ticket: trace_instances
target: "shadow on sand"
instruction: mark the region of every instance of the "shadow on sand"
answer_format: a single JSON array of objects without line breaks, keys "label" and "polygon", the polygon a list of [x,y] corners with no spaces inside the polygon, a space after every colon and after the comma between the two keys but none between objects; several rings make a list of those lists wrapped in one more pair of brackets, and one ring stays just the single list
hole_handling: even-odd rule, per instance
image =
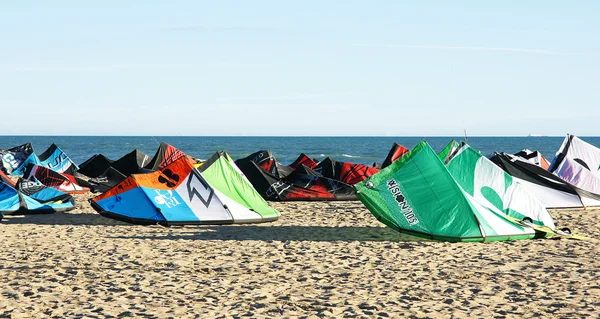
[{"label": "shadow on sand", "polygon": [[338,227],[316,226],[264,226],[240,225],[238,226],[202,226],[196,230],[192,231],[189,226],[184,228],[170,228],[171,231],[167,234],[161,233],[156,233],[141,235],[108,237],[119,239],[139,239],[162,240],[241,240],[278,241],[388,241],[392,242],[411,241],[424,241],[422,239],[402,234],[388,228],[382,227],[360,227],[348,226]]},{"label": "shadow on sand", "polygon": [[284,241],[381,241],[397,242],[414,241],[423,241],[425,240],[399,233],[389,228],[372,226],[342,226],[338,227],[291,225],[287,226],[263,224],[259,226],[254,225],[190,226],[173,226],[168,228],[157,226],[136,226],[104,217],[96,213],[69,213],[60,212],[51,214],[11,215],[6,216],[0,223],[8,225],[70,225],[93,226],[127,226],[135,228],[135,235],[127,236],[112,236],[107,238],[122,239],[177,240],[220,240],[224,241],[233,240]]},{"label": "shadow on sand", "polygon": [[101,226],[123,226],[128,224],[107,218],[103,217],[96,213],[79,213],[57,212],[58,213],[46,214],[11,215],[5,215],[0,224],[15,225],[35,224],[38,225],[78,225]]}]

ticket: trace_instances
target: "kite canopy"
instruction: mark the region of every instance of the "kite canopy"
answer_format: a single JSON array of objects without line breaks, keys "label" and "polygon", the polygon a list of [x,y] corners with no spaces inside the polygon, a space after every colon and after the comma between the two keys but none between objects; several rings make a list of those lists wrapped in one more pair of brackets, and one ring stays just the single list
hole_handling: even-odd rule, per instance
[{"label": "kite canopy", "polygon": [[533,151],[526,149],[523,150],[518,152],[514,154],[516,156],[526,161],[536,165],[540,167],[545,170],[549,169],[550,164],[542,154],[538,151]]},{"label": "kite canopy", "polygon": [[115,161],[113,161],[100,154],[95,155],[82,164],[81,168],[78,172],[91,178],[89,182],[93,185],[96,190],[105,191],[109,189],[125,179],[128,175],[139,173],[149,172],[149,170],[142,168],[150,162],[150,157],[138,150],[134,150]]},{"label": "kite canopy", "polygon": [[28,196],[40,203],[44,204],[63,203],[72,203],[74,206],[74,200],[72,196],[66,193],[60,191],[54,188],[48,187],[44,185],[36,179],[30,180],[22,178],[19,178],[15,185],[15,189]]},{"label": "kite canopy", "polygon": [[600,149],[590,144],[585,142],[573,135],[567,135],[562,145],[551,164],[549,171],[552,172],[563,180],[571,184],[588,192],[596,194],[600,194]]},{"label": "kite canopy", "polygon": [[0,213],[5,215],[12,214],[39,214],[59,212],[74,209],[74,201],[72,197],[63,193],[58,193],[34,181],[18,180],[16,189],[0,181]]},{"label": "kite canopy", "polygon": [[462,143],[460,143],[454,140],[453,140],[447,144],[444,148],[438,155],[439,159],[445,164],[447,163],[454,154],[462,145]]},{"label": "kite canopy", "polygon": [[[234,174],[235,170],[219,159],[214,160],[212,164],[207,166],[205,170],[212,180],[218,179],[219,186],[213,187],[186,157],[180,157],[172,163],[158,171],[144,174],[133,174],[113,188],[91,200],[92,207],[104,216],[137,224],[159,224],[163,225],[202,224],[223,224],[265,222],[277,219],[279,214],[272,211],[268,211],[252,198],[245,198],[252,191],[240,183],[244,178]],[[221,177],[216,176],[220,167],[227,170],[221,172]],[[239,190],[244,190],[235,198],[234,193]],[[229,198],[226,194],[230,194],[233,198]]]},{"label": "kite canopy", "polygon": [[23,176],[27,167],[30,165],[41,165],[41,162],[36,154],[32,153],[24,160],[18,168],[14,169],[11,173],[12,176]]},{"label": "kite canopy", "polygon": [[[248,215],[248,222],[254,222],[273,221],[279,219],[279,212],[270,206],[257,192],[252,185],[242,174],[229,155],[225,152],[217,152],[200,166],[198,170],[205,179],[215,190],[226,206],[231,208],[235,206],[240,205],[258,214],[254,214],[254,220]],[[244,212],[244,209],[239,210]]]},{"label": "kite canopy", "polygon": [[104,192],[113,187],[119,183],[125,180],[127,177],[110,166],[103,174],[94,178],[90,178],[88,181],[89,184],[93,186],[94,191],[100,192]]},{"label": "kite canopy", "polygon": [[239,165],[246,166],[251,162],[255,163],[258,167],[273,176],[279,179],[284,178],[290,174],[294,169],[288,166],[283,165],[278,162],[275,158],[270,150],[261,150],[250,155],[245,158],[239,159],[235,162],[238,167],[244,171],[244,169]]},{"label": "kite canopy", "polygon": [[378,168],[366,166],[366,165],[347,162],[339,162],[327,157],[314,168],[314,171],[325,177],[340,181],[350,185],[353,185],[379,172]]},{"label": "kite canopy", "polygon": [[115,162],[102,154],[95,154],[81,164],[77,172],[85,176],[92,178],[97,177],[104,173],[107,169],[111,167],[111,163]]},{"label": "kite canopy", "polygon": [[403,156],[407,154],[410,150],[405,147],[396,143],[394,143],[388,154],[385,159],[381,167],[382,168],[388,167],[392,163],[399,159]]},{"label": "kite canopy", "polygon": [[38,165],[46,167],[60,173],[74,174],[77,169],[76,165],[57,145],[53,144],[39,156],[35,154],[31,143],[27,143],[2,152],[2,159],[4,168],[10,175],[17,176],[22,176],[29,165]]},{"label": "kite canopy", "polygon": [[152,171],[156,171],[165,167],[182,157],[188,157],[185,153],[178,149],[173,146],[166,143],[162,142],[156,152],[154,156],[144,167],[146,169]]},{"label": "kite canopy", "polygon": [[463,144],[455,153],[446,165],[447,169],[463,190],[475,199],[480,204],[488,208],[495,208],[514,218],[521,220],[527,217],[531,219],[534,224],[556,229],[552,218],[542,203],[515,179],[480,153],[468,145]]},{"label": "kite canopy", "polygon": [[52,144],[48,149],[38,156],[39,161],[40,161],[39,165],[46,167],[50,169],[59,173],[64,173],[74,175],[78,168],[76,164],[56,145]]},{"label": "kite canopy", "polygon": [[574,135],[567,134],[560,148],[552,162],[549,169],[550,172],[554,172],[559,169],[561,165],[564,165],[565,159],[570,159],[590,171],[596,174],[600,168],[600,149],[580,139]]},{"label": "kite canopy", "polygon": [[596,206],[600,205],[600,195],[589,192],[570,184],[539,166],[532,163],[520,157],[511,154],[501,153],[494,153],[490,158],[490,160],[516,179],[524,187],[531,193],[547,208],[576,208],[586,206]]},{"label": "kite canopy", "polygon": [[318,161],[312,158],[303,153],[301,153],[297,159],[291,164],[288,166],[293,170],[303,165],[307,166],[309,168],[313,169],[318,165]]},{"label": "kite canopy", "polygon": [[[27,143],[22,145],[18,146],[5,150],[1,150],[0,152],[2,160],[2,165],[7,174],[12,175],[14,171],[21,167],[24,162],[28,160],[30,162],[40,161],[35,154],[31,143]],[[28,157],[32,156],[32,158]]]},{"label": "kite canopy", "polygon": [[4,173],[1,169],[0,172],[0,182],[7,184],[12,187],[15,187],[15,182],[6,175]]},{"label": "kite canopy", "polygon": [[142,172],[148,172],[143,169],[151,160],[150,157],[141,151],[135,149],[112,163],[111,167],[120,173],[126,176]]},{"label": "kite canopy", "polygon": [[355,185],[358,197],[381,222],[400,232],[431,239],[447,241],[492,241],[535,238],[547,236],[547,233],[537,232],[532,228],[523,226],[513,221],[494,205],[484,206],[462,188],[426,142],[421,142],[413,150],[397,161],[368,179]]},{"label": "kite canopy", "polygon": [[84,182],[71,175],[59,173],[50,169],[39,165],[29,164],[25,171],[24,176],[26,179],[38,181],[44,185],[67,193],[76,194],[81,194],[89,192],[90,188],[79,185],[79,183]]},{"label": "kite canopy", "polygon": [[354,191],[350,185],[330,178],[325,177],[304,165],[301,165],[294,170],[287,166],[282,165],[277,162],[270,151],[259,151],[245,158],[238,159],[235,163],[241,170],[251,183],[256,190],[264,199],[275,201],[317,201],[340,200],[355,200],[356,198]]}]

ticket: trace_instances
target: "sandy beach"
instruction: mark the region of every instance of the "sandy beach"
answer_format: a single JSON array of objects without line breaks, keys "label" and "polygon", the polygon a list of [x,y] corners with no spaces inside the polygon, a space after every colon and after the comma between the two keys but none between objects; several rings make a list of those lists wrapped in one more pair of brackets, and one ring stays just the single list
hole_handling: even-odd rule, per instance
[{"label": "sandy beach", "polygon": [[[600,248],[597,242],[559,239],[486,243],[450,243],[414,241],[387,228],[373,217],[360,202],[304,203],[272,203],[282,214],[280,220],[272,223],[254,225],[184,227],[134,226],[104,218],[96,213],[85,200],[93,195],[77,195],[78,207],[75,211],[50,215],[6,216],[0,227],[0,318],[264,318],[302,317],[403,318],[573,318],[600,316]],[[575,232],[594,237],[600,237],[599,211],[564,210],[551,212],[559,226],[569,226]]]}]

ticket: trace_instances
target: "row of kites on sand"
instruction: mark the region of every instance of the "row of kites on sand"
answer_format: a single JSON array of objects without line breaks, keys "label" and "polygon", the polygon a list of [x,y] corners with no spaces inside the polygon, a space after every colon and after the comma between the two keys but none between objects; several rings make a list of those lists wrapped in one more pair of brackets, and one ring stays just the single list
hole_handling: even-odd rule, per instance
[{"label": "row of kites on sand", "polygon": [[497,153],[485,156],[464,142],[452,141],[437,154],[425,140],[410,150],[395,143],[384,161],[371,166],[325,159],[320,162],[302,153],[290,166],[279,163],[270,151],[259,151],[235,162],[224,152],[218,152],[206,161],[196,159],[170,145],[162,143],[153,158],[136,149],[116,161],[98,153],[78,166],[55,144],[38,156],[30,143],[0,151],[3,170],[0,181],[0,214],[53,213],[73,209],[75,204],[71,194],[93,191],[101,193],[90,200],[91,206],[103,216],[136,224],[159,224],[164,225],[257,223],[276,221],[281,214],[266,201],[303,201],[360,200],[378,220],[399,232],[428,239],[448,241],[491,241],[538,238],[558,236],[583,239],[566,228],[557,228],[547,208],[583,208],[600,205],[600,149],[572,135],[567,135],[551,164],[537,151],[524,150],[515,154]]}]

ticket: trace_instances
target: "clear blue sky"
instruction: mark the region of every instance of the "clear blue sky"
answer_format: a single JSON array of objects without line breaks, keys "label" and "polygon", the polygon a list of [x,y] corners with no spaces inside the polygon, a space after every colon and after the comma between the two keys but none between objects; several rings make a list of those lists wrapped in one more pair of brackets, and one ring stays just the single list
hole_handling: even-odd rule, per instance
[{"label": "clear blue sky", "polygon": [[413,135],[418,136],[461,135],[465,127],[470,135],[526,135],[530,133],[550,135],[600,135],[600,1],[294,1],[239,1],[5,1],[0,4],[0,108],[2,115],[0,134],[90,135]]}]

